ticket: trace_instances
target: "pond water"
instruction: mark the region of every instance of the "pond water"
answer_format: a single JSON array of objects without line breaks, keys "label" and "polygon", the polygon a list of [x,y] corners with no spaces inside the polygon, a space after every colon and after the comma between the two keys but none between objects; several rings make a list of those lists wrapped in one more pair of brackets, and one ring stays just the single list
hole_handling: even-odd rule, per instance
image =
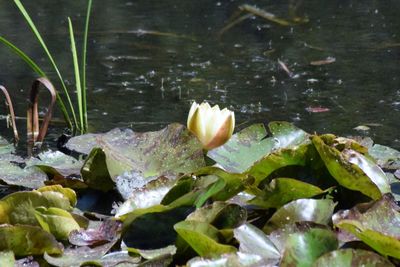
[{"label": "pond water", "polygon": [[[90,130],[95,131],[106,131],[114,127],[131,127],[137,130],[156,130],[171,122],[185,122],[191,102],[204,100],[235,110],[238,125],[277,120],[289,121],[310,132],[330,132],[342,135],[366,135],[381,143],[399,148],[400,80],[400,36],[399,1],[322,1],[318,0],[298,1],[268,1],[210,0],[190,1],[168,0],[126,0],[94,1],[89,38],[88,63],[88,103]],[[72,89],[74,81],[67,29],[67,16],[71,16],[80,42],[84,21],[86,1],[23,1],[42,34]],[[0,11],[0,35],[12,41],[41,65],[56,82],[55,75],[31,32],[12,1],[3,1]],[[13,98],[17,116],[25,117],[27,91],[35,75],[24,63],[4,46],[0,46],[0,83],[8,87]],[[307,17],[309,22],[290,26],[283,26],[257,16],[250,17],[222,32],[221,31],[243,4],[255,5],[282,18],[289,18],[289,5],[299,4],[297,15]],[[51,143],[62,131],[62,127],[53,125],[48,139]],[[335,63],[314,66],[309,63],[334,57]],[[10,136],[3,120],[0,124],[0,134]],[[352,129],[360,125],[366,125],[371,129],[362,132]],[[290,70],[291,75],[284,71],[279,59]],[[25,121],[21,118],[17,123],[23,127]]]}]

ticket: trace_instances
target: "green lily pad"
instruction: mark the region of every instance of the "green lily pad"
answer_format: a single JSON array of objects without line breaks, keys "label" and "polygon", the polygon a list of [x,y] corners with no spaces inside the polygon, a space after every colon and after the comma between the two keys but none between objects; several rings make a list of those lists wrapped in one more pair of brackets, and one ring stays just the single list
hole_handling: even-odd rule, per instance
[{"label": "green lily pad", "polygon": [[258,228],[248,223],[247,223],[239,227],[234,230],[234,235],[235,239],[239,242],[240,246],[239,247],[239,251],[243,253],[254,254],[261,256],[265,260],[272,262],[273,260],[277,261],[281,258],[281,254],[275,246],[273,242],[265,235],[265,233]]},{"label": "green lily pad", "polygon": [[22,168],[15,163],[14,160],[15,159],[13,155],[0,155],[0,167],[1,171],[0,176],[0,180],[1,180],[8,184],[13,185],[23,186],[29,188],[38,188],[44,186],[48,178],[46,174],[38,168],[33,166],[27,166],[24,168]]},{"label": "green lily pad", "polygon": [[262,124],[256,124],[251,126],[232,136],[232,137],[225,145],[209,151],[207,155],[228,171],[240,173],[244,172],[256,162],[273,151],[282,148],[291,148],[308,141],[308,134],[290,123],[284,122],[270,122],[269,127],[273,136],[265,139],[267,132]]},{"label": "green lily pad", "polygon": [[189,175],[191,176],[184,176],[178,179],[173,187],[166,194],[161,202],[161,204],[165,205],[169,205],[173,202],[187,194],[191,192],[195,189],[196,181],[193,177],[193,176]]},{"label": "green lily pad", "polygon": [[322,199],[318,200],[314,199],[298,199],[287,204],[278,209],[269,220],[266,224],[263,229],[264,232],[269,233],[276,229],[283,227],[287,224],[291,224],[296,222],[307,221],[322,224],[327,224],[331,221],[331,217],[336,204],[332,200],[328,199]]},{"label": "green lily pad", "polygon": [[236,252],[236,248],[232,246],[219,243],[219,233],[218,229],[207,223],[195,221],[182,221],[174,225],[175,230],[183,240],[184,240],[191,246],[193,250],[197,252],[200,256],[205,257],[218,256],[222,254],[228,253],[232,253]]},{"label": "green lily pad", "polygon": [[248,180],[255,180],[253,179],[248,179],[247,175],[230,173],[216,167],[204,167],[188,176],[181,177],[165,196],[161,203],[165,205],[175,206],[173,207],[194,205],[197,207],[201,207],[207,200],[211,199],[215,201],[227,200],[233,197],[244,189],[244,185],[248,183]]},{"label": "green lily pad", "polygon": [[381,198],[382,194],[390,191],[390,187],[384,174],[380,169],[369,160],[361,154],[350,150],[345,150],[342,152],[333,147],[327,146],[319,136],[313,136],[312,141],[330,173],[336,180],[341,185],[349,189],[359,191],[373,199]]},{"label": "green lily pad", "polygon": [[93,248],[84,246],[85,247],[68,248],[63,251],[62,255],[57,256],[47,252],[44,255],[44,259],[50,264],[54,266],[64,267],[65,266],[81,266],[87,263],[91,266],[90,264],[95,263],[101,264],[101,258],[114,246],[115,242],[110,242]]},{"label": "green lily pad", "polygon": [[36,191],[41,192],[49,192],[47,191],[53,192],[57,192],[61,194],[68,199],[71,205],[72,206],[74,207],[77,203],[77,196],[74,190],[73,190],[69,188],[65,188],[59,185],[51,185],[49,186],[45,186],[37,189]]},{"label": "green lily pad", "polygon": [[117,177],[117,188],[118,190],[124,198],[128,199],[117,208],[116,209],[116,213],[119,216],[126,214],[135,210],[136,209],[144,209],[161,203],[161,202],[164,197],[172,187],[174,185],[175,181],[163,176],[157,178],[149,181],[140,176],[140,175],[136,177],[139,179],[132,179],[133,175],[136,175],[136,173],[129,172]]},{"label": "green lily pad", "polygon": [[389,147],[377,144],[374,144],[368,151],[369,155],[373,157],[376,161],[379,166],[385,169],[396,170],[396,169],[400,169],[400,151],[394,149]]},{"label": "green lily pad", "polygon": [[248,175],[255,178],[255,184],[257,185],[275,171],[281,168],[288,166],[304,166],[309,162],[308,155],[313,148],[311,144],[304,144],[293,148],[285,148],[277,150],[264,157],[255,163],[250,167],[246,173]]},{"label": "green lily pad", "polygon": [[56,239],[61,240],[68,240],[69,233],[75,230],[79,230],[80,226],[75,220],[73,216],[68,212],[62,209],[57,208],[53,207],[46,208],[42,207],[38,207],[35,211],[36,218],[43,229],[50,233],[54,235]]},{"label": "green lily pad", "polygon": [[279,148],[292,148],[299,145],[309,142],[309,134],[293,125],[292,123],[281,121],[275,121],[277,122],[272,122],[268,124],[268,126],[274,138],[278,139],[279,142],[278,145]]},{"label": "green lily pad", "polygon": [[331,230],[331,227],[327,225],[320,224],[308,221],[303,221],[301,222],[297,222],[283,225],[282,227],[278,228],[267,235],[269,239],[270,240],[271,240],[277,249],[281,254],[281,255],[284,253],[286,244],[288,239],[292,234],[297,233],[304,233],[314,228],[319,229]]},{"label": "green lily pad", "polygon": [[335,235],[332,231],[324,229],[313,228],[303,233],[295,233],[288,237],[285,247],[285,251],[280,262],[280,266],[285,267],[294,266],[303,267],[307,267],[311,266],[317,258],[326,253],[338,249],[338,243],[337,239]]},{"label": "green lily pad", "polygon": [[5,225],[0,225],[0,251],[13,251],[16,256],[42,255],[43,253],[47,252],[51,254],[58,254],[62,253],[62,245],[58,243],[54,237],[49,233],[36,226],[22,225],[15,225],[17,226],[3,224]]},{"label": "green lily pad", "polygon": [[342,153],[346,160],[351,163],[360,168],[371,180],[379,189],[382,194],[390,192],[390,186],[387,178],[385,174],[382,170],[374,161],[367,157],[355,151],[351,150],[343,150]]},{"label": "green lily pad", "polygon": [[74,158],[63,153],[58,151],[47,151],[39,154],[36,158],[32,158],[27,161],[27,165],[31,166],[35,166],[39,168],[48,175],[51,180],[55,177],[66,177],[71,176],[80,177],[80,170],[84,162],[79,161]]},{"label": "green lily pad", "polygon": [[229,141],[222,146],[209,151],[206,155],[215,161],[228,171],[240,173],[243,172],[251,166],[255,162],[274,149],[275,142],[272,143],[270,139],[263,139],[267,136],[267,132],[263,124],[255,124],[233,135]]},{"label": "green lily pad", "polygon": [[[35,189],[43,186],[48,182],[48,177],[55,180],[65,179],[65,177],[71,176],[80,177],[80,170],[82,163],[69,156],[57,151],[56,152],[48,151],[39,154],[37,158],[32,158],[25,160],[12,154],[0,154],[0,168],[2,171],[0,175],[0,179],[6,183],[12,185],[18,185]],[[19,165],[25,165],[24,169]]]},{"label": "green lily pad", "polygon": [[380,200],[365,204],[360,204],[349,210],[336,213],[333,217],[333,221],[334,225],[342,229],[351,233],[368,245],[383,255],[391,256],[400,259],[400,207],[397,206],[391,194],[385,194]]},{"label": "green lily pad", "polygon": [[97,147],[102,148],[106,156],[106,162],[109,173],[112,179],[114,179],[126,171],[134,170],[142,173],[144,177],[167,175],[176,175],[180,173],[184,173],[191,172],[205,165],[202,147],[201,143],[182,125],[177,124],[172,124],[159,131],[154,132],[136,133],[129,129],[122,130],[116,129],[104,134],[92,134],[74,137],[67,144],[68,148],[88,155],[92,148]]},{"label": "green lily pad", "polygon": [[128,251],[118,251],[116,252],[112,252],[105,255],[97,261],[97,263],[103,266],[114,266],[129,267],[133,267],[137,266],[140,261],[141,260],[139,256],[131,256]]},{"label": "green lily pad", "polygon": [[[223,180],[219,183],[219,187],[213,188],[212,193],[208,192],[208,196],[214,200],[218,200],[222,201],[227,200],[234,196],[238,193],[244,190],[244,186],[248,184],[253,182],[252,179],[248,179],[248,176],[243,174],[231,173],[219,168],[215,167],[204,167],[197,171],[192,174],[197,177],[201,177],[205,180],[204,176],[215,176],[219,178],[214,184],[218,182],[218,180]],[[203,202],[207,199],[206,197]]]},{"label": "green lily pad", "polygon": [[373,252],[359,249],[341,249],[339,250],[332,251],[323,255],[316,260],[312,266],[315,267],[334,267],[338,266],[343,267],[364,266],[377,267],[395,267],[390,261],[383,257]]},{"label": "green lily pad", "polygon": [[247,217],[247,213],[245,209],[239,205],[222,202],[217,201],[207,206],[198,209],[189,215],[186,219],[188,221],[195,221],[208,223],[212,225],[218,229],[232,229],[237,227],[241,225],[246,221]]},{"label": "green lily pad", "polygon": [[106,192],[114,188],[114,183],[109,174],[106,163],[106,156],[101,148],[94,148],[90,153],[84,163],[81,169],[81,172],[83,180],[89,187]]},{"label": "green lily pad", "polygon": [[236,253],[230,253],[221,255],[217,257],[209,258],[196,257],[192,259],[187,262],[186,266],[191,267],[229,267],[233,266],[248,267],[263,266],[267,266],[260,256],[252,254],[247,254],[238,252]]},{"label": "green lily pad", "polygon": [[[187,176],[181,177],[173,187],[167,193],[162,200],[160,204],[171,206],[169,207],[192,206],[197,205],[195,206],[199,207],[204,204],[205,201],[216,193],[220,192],[221,188],[217,185],[221,183],[225,186],[225,182],[221,179],[214,175],[207,175],[198,177],[192,176]],[[217,186],[215,189],[215,183]]]},{"label": "green lily pad", "polygon": [[157,259],[159,258],[170,257],[176,254],[177,249],[175,245],[170,245],[168,246],[163,248],[155,249],[140,249],[128,248],[128,251],[139,255],[143,258],[149,260]]},{"label": "green lily pad", "polygon": [[35,225],[39,225],[35,215],[35,208],[40,207],[46,207],[44,208],[54,207],[66,210],[71,210],[70,200],[61,193],[54,191],[33,191],[29,192],[25,191],[21,191],[8,195],[0,200],[0,223],[21,224]]},{"label": "green lily pad", "polygon": [[249,200],[249,204],[256,205],[265,209],[272,208],[278,208],[289,202],[297,199],[306,198],[310,198],[317,195],[322,194],[324,191],[319,188],[315,186],[295,179],[289,178],[274,178],[267,187],[256,195],[257,196],[250,201]]}]

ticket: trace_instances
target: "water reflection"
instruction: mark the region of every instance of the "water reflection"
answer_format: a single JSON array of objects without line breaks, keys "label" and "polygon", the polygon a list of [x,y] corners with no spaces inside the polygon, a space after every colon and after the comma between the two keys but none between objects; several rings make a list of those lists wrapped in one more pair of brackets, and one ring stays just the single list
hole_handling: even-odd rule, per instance
[{"label": "water reflection", "polygon": [[[178,121],[184,123],[191,102],[206,100],[235,110],[238,122],[247,123],[259,121],[280,120],[292,121],[309,131],[332,132],[343,135],[368,134],[379,142],[400,148],[397,132],[399,125],[400,100],[399,67],[398,61],[400,49],[398,31],[400,24],[396,10],[400,9],[400,1],[306,1],[303,9],[310,21],[306,24],[284,27],[258,17],[251,17],[239,23],[218,37],[218,33],[242,4],[254,4],[281,17],[287,17],[289,1],[213,1],[209,0],[193,1],[164,0],[138,1],[115,0],[111,1],[94,1],[88,57],[89,117],[92,130],[104,131],[117,126],[132,126],[138,130],[156,129],[169,122]],[[69,83],[73,82],[71,58],[68,47],[66,17],[71,15],[77,31],[83,27],[84,1],[51,1],[39,0],[24,3],[42,32],[61,68],[67,75]],[[0,47],[0,83],[12,89],[11,93],[16,102],[18,115],[23,116],[25,108],[25,95],[34,75],[23,62],[12,54],[4,47]],[[11,1],[2,4],[0,12],[0,34],[10,39],[43,65],[45,70],[51,70],[28,28]],[[310,65],[310,62],[324,60],[330,57],[335,58],[335,63]],[[353,130],[358,125],[373,125],[368,132]],[[327,112],[313,112],[313,108],[326,108]],[[292,75],[283,69],[278,60],[284,63]],[[1,123],[0,128],[4,132],[5,124]]]}]

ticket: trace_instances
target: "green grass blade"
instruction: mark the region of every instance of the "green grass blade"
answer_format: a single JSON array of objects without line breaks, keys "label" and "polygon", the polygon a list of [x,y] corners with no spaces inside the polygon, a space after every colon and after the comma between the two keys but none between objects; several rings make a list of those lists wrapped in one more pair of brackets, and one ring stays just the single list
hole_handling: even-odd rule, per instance
[{"label": "green grass blade", "polygon": [[[3,37],[0,36],[0,42],[4,44],[9,48],[17,55],[28,64],[29,67],[41,77],[47,77],[46,73],[25,53],[9,41]],[[57,92],[57,102],[60,108],[65,120],[70,128],[71,126],[72,128],[72,123],[70,117],[63,101]]]},{"label": "green grass blade", "polygon": [[53,67],[56,72],[61,84],[69,104],[70,108],[74,121],[74,122],[77,126],[77,121],[73,105],[63,79],[59,70],[54,60],[45,43],[35,25],[28,13],[20,1],[21,0],[14,0],[14,2],[24,17],[29,26],[45,52],[51,63]]},{"label": "green grass blade", "polygon": [[74,68],[75,80],[77,98],[78,102],[79,118],[79,126],[78,128],[80,129],[81,133],[84,133],[84,113],[82,94],[83,96],[82,90],[79,67],[77,52],[75,41],[73,28],[72,23],[70,18],[68,16],[68,21],[70,37],[72,55]]},{"label": "green grass blade", "polygon": [[83,43],[82,54],[82,65],[81,69],[82,79],[82,91],[83,89],[82,104],[84,109],[84,113],[85,133],[87,130],[88,125],[87,112],[87,107],[86,94],[87,90],[86,79],[86,69],[87,49],[87,44],[88,34],[89,24],[91,12],[92,4],[92,0],[89,0],[88,2],[86,18],[84,33]]}]

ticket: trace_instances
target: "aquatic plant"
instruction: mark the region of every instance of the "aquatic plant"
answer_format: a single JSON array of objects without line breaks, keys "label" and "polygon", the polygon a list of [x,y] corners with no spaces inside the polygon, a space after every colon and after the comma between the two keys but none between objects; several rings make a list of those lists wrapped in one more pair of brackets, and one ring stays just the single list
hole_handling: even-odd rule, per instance
[{"label": "aquatic plant", "polygon": [[[87,89],[86,80],[86,69],[87,43],[89,24],[92,2],[92,0],[88,0],[83,42],[83,46],[81,56],[81,66],[79,66],[78,58],[73,29],[71,20],[68,18],[69,31],[74,70],[78,112],[76,110],[74,104],[73,104],[68,90],[54,58],[50,52],[38,29],[20,0],[14,0],[14,2],[37,39],[56,73],[63,91],[67,103],[68,109],[65,104],[63,97],[57,91],[57,102],[61,110],[65,120],[70,128],[82,134],[86,132],[88,127],[86,94]],[[46,73],[40,68],[38,64],[14,44],[3,37],[0,37],[0,41],[8,47],[22,59],[41,77],[47,77]],[[77,112],[79,116],[77,118]]]},{"label": "aquatic plant", "polygon": [[[368,263],[372,266],[396,266],[400,259],[399,249],[400,193],[396,176],[400,165],[400,152],[384,146],[328,134],[310,134],[287,122],[270,122],[267,129],[261,124],[254,124],[236,133],[224,144],[208,151],[203,151],[203,144],[185,126],[175,123],[159,131],[138,133],[128,129],[114,129],[104,134],[88,134],[72,137],[63,148],[82,155],[79,160],[58,151],[47,151],[27,160],[12,154],[13,147],[0,137],[0,162],[2,186],[0,199],[0,262],[45,261],[54,266],[79,266],[83,265],[112,266],[120,264],[171,266],[357,266]],[[107,203],[110,207],[97,214],[98,208],[85,201],[89,196],[90,202]],[[123,203],[113,203],[114,214],[110,214],[112,204],[116,199]]]}]

